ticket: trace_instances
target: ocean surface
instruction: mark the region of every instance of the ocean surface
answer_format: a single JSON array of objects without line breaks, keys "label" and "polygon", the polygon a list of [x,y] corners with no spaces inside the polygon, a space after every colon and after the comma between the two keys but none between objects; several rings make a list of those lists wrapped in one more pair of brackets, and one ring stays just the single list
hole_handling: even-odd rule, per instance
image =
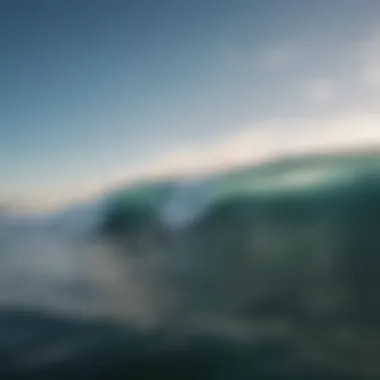
[{"label": "ocean surface", "polygon": [[[380,281],[380,246],[378,237],[380,222],[379,156],[371,154],[371,165],[363,158],[341,158],[338,164],[317,159],[296,160],[271,164],[267,167],[243,168],[205,182],[182,181],[170,189],[169,196],[158,201],[138,200],[128,188],[104,198],[57,212],[31,217],[2,214],[0,220],[0,379],[66,379],[72,377],[95,379],[147,379],[156,376],[171,379],[380,379],[380,304],[378,296]],[[133,209],[140,202],[149,208]]]}]

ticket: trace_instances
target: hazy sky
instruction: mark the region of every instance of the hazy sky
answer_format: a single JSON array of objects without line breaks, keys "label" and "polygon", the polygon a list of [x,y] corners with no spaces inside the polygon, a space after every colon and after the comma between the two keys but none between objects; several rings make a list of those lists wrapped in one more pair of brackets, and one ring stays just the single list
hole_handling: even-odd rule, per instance
[{"label": "hazy sky", "polygon": [[147,168],[157,171],[183,162],[188,165],[254,156],[255,152],[280,148],[307,140],[322,143],[338,139],[380,141],[380,114],[377,110],[380,100],[380,0],[264,0],[260,1],[228,0],[1,0],[0,8],[0,196],[6,199],[32,200],[47,203],[97,188]]}]

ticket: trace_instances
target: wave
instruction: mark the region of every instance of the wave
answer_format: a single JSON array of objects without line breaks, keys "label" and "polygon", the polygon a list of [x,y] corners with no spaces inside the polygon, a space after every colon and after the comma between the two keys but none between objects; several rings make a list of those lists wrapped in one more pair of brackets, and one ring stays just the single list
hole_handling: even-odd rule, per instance
[{"label": "wave", "polygon": [[380,154],[366,153],[297,157],[244,167],[199,178],[182,178],[140,183],[111,191],[99,199],[67,209],[33,218],[3,216],[0,222],[0,376],[13,379],[62,378],[82,375],[91,378],[145,378],[162,375],[172,379],[196,378],[215,379],[281,379],[285,378],[362,379],[380,376],[378,361],[380,350],[380,309],[377,294],[380,285],[378,228],[380,220]]}]

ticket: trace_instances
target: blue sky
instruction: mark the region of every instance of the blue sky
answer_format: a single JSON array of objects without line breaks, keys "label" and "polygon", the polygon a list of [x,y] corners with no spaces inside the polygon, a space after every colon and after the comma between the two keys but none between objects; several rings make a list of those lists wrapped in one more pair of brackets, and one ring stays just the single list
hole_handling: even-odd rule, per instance
[{"label": "blue sky", "polygon": [[380,2],[375,0],[350,1],[274,0],[134,0],[3,0],[0,4],[0,176],[0,195],[3,199],[46,203],[63,200],[109,185],[149,167],[156,172],[167,166],[184,162],[200,165],[206,161],[220,160],[244,148],[248,156],[254,151],[290,145],[296,140],[318,135],[320,140],[335,138],[347,129],[353,140],[364,135],[372,142],[379,137],[376,127],[380,94]]}]

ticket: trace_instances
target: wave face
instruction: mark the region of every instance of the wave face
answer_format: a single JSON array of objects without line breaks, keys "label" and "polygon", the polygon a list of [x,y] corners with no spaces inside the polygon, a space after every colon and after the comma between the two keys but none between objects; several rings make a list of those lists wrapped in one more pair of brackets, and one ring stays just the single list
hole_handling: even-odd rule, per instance
[{"label": "wave face", "polygon": [[378,237],[380,222],[380,154],[349,154],[290,158],[253,167],[244,167],[202,178],[142,183],[113,192],[99,200],[39,218],[1,218],[0,224],[0,376],[13,379],[62,378],[86,374],[92,379],[126,377],[143,379],[162,374],[170,379],[196,378],[215,379],[297,379],[380,378],[380,303],[377,295],[380,285],[380,241]]}]

